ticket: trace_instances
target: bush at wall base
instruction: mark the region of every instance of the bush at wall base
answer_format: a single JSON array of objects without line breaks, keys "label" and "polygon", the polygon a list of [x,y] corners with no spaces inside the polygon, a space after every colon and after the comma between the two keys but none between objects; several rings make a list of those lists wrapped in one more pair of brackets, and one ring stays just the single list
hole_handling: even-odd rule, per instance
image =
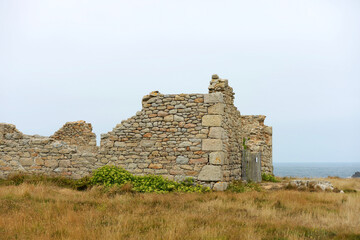
[{"label": "bush at wall base", "polygon": [[199,185],[195,185],[193,179],[189,178],[180,183],[173,181],[167,179],[161,176],[154,175],[136,176],[133,175],[124,169],[119,167],[113,166],[104,166],[94,171],[90,180],[91,185],[101,185],[107,187],[119,186],[120,187],[125,185],[130,186],[132,191],[139,192],[154,192],[158,193],[177,192],[208,192],[211,190],[209,188]]}]

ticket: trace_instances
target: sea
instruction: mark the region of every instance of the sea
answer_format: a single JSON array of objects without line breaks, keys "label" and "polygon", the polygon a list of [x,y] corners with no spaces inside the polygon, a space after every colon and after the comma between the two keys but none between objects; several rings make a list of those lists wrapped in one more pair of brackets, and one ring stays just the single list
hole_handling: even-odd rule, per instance
[{"label": "sea", "polygon": [[274,176],[285,177],[285,176],[292,177],[296,177],[319,178],[323,178],[331,176],[334,177],[346,178],[350,178],[356,171],[360,171],[360,162],[273,162],[274,170]]}]

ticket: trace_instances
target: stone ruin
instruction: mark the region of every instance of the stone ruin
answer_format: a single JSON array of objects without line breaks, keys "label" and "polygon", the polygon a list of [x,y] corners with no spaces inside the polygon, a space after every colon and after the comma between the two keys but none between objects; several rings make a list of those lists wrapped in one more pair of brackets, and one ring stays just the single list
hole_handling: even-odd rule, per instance
[{"label": "stone ruin", "polygon": [[260,115],[252,116],[242,116],[234,105],[234,91],[228,84],[228,80],[220,79],[217,75],[213,75],[210,84],[208,94],[162,94],[157,91],[151,93],[142,99],[142,110],[137,112],[135,116],[121,122],[112,131],[101,135],[100,147],[96,145],[96,137],[92,130],[91,124],[84,121],[68,122],[59,130],[49,137],[26,135],[17,130],[15,125],[0,123],[0,178],[6,178],[10,174],[18,172],[52,175],[61,175],[76,179],[80,178],[89,174],[94,170],[105,165],[114,165],[122,167],[132,173],[138,175],[150,174],[161,175],[172,180],[181,181],[188,177],[194,178],[195,182],[216,189],[224,190],[228,183],[242,178],[242,159],[245,151],[261,154],[261,173],[273,174],[272,155],[272,128],[264,125],[265,116]]}]

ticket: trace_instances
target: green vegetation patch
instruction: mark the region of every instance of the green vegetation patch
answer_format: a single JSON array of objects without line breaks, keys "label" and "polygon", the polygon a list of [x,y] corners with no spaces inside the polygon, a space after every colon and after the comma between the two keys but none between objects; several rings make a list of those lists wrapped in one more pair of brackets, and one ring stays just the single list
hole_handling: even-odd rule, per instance
[{"label": "green vegetation patch", "polygon": [[261,190],[261,186],[260,188],[259,184],[253,182],[245,183],[241,181],[232,181],[234,182],[230,183],[226,191],[234,192],[238,193],[242,193],[246,192],[255,191],[260,192]]},{"label": "green vegetation patch", "polygon": [[266,182],[279,182],[274,175],[270,174],[263,173],[262,176],[262,180]]},{"label": "green vegetation patch", "polygon": [[105,166],[95,170],[89,182],[93,185],[101,185],[107,187],[119,187],[123,189],[123,191],[125,187],[128,191],[147,193],[154,192],[158,193],[177,192],[208,192],[211,190],[209,188],[199,185],[195,184],[193,178],[188,178],[181,182],[180,183],[173,181],[167,179],[162,176],[155,175],[135,176],[130,173],[124,169],[114,166]]},{"label": "green vegetation patch", "polygon": [[157,193],[178,192],[210,192],[210,188],[195,184],[193,178],[188,178],[181,182],[180,183],[166,179],[162,176],[153,175],[137,176],[133,175],[129,172],[122,168],[114,166],[104,166],[94,171],[92,175],[77,180],[61,177],[40,175],[18,174],[14,174],[5,180],[1,178],[0,185],[19,185],[23,183],[36,184],[43,183],[51,185],[79,190],[85,190],[94,186],[102,186],[104,191],[111,194],[114,194],[122,192],[135,192],[148,193],[153,192]]}]

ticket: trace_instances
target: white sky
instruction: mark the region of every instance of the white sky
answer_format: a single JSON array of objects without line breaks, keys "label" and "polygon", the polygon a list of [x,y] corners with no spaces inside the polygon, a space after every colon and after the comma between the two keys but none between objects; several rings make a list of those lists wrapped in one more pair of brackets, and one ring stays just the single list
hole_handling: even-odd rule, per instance
[{"label": "white sky", "polygon": [[151,91],[158,90],[163,93],[206,93],[212,73],[228,79],[236,94],[235,104],[242,114],[267,114],[266,124],[273,126],[273,162],[296,161],[360,161],[360,1],[356,0],[250,0],[246,1],[236,0],[184,0],[180,1],[170,0],[159,1],[149,0],[116,1],[32,0],[0,0],[0,122],[13,123],[25,134],[51,135],[67,121],[84,120],[91,122],[97,135],[110,131],[118,123],[130,117],[140,110],[142,97]]}]

